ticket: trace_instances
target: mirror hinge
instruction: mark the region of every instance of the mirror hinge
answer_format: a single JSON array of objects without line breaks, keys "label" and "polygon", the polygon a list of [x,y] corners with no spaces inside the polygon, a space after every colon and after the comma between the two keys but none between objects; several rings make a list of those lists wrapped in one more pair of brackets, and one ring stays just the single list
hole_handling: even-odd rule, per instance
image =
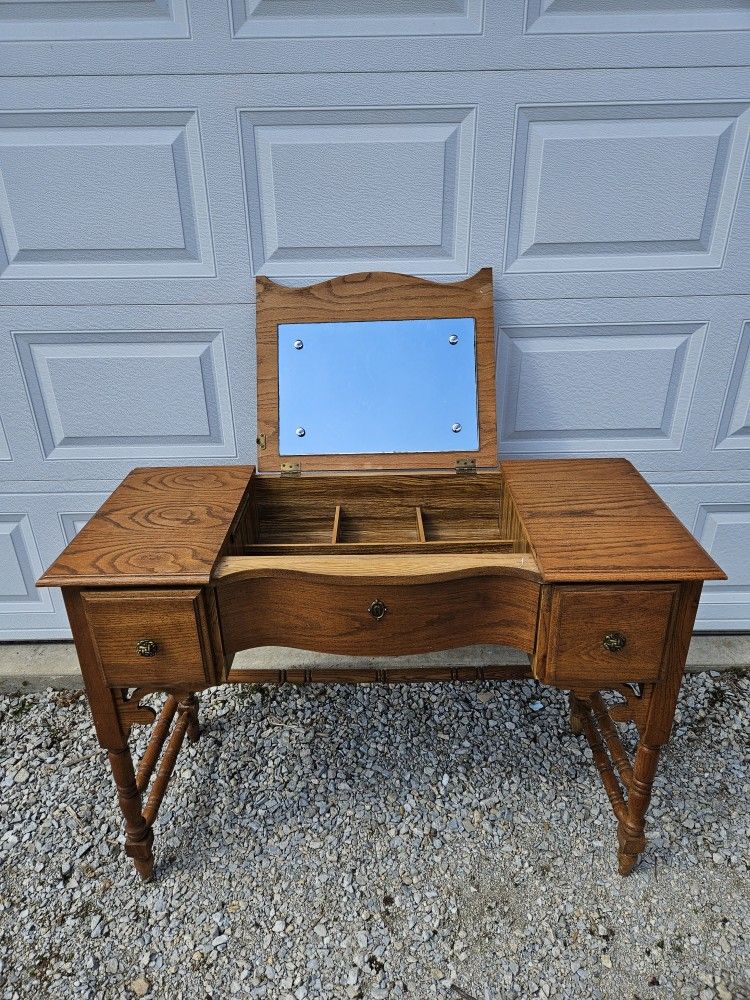
[{"label": "mirror hinge", "polygon": [[291,462],[287,463],[281,463],[280,470],[282,477],[292,477],[301,475],[301,463],[297,462]]},{"label": "mirror hinge", "polygon": [[476,474],[476,460],[469,458],[458,458],[455,467],[456,474],[463,475],[469,475]]},{"label": "mirror hinge", "polygon": [[265,450],[267,445],[267,441],[266,434],[262,433],[257,436],[256,441],[257,446],[261,450]]}]

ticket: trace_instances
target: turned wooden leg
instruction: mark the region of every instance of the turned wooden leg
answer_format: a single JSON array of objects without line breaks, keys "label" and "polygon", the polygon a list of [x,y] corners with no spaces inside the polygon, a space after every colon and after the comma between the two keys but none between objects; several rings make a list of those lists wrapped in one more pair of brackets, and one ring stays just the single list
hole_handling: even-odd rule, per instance
[{"label": "turned wooden leg", "polygon": [[[168,692],[158,716],[154,709],[140,702],[156,689],[150,687],[114,688],[108,686],[102,673],[81,601],[80,591],[64,588],[63,593],[74,636],[93,721],[100,745],[107,750],[121,811],[125,821],[125,854],[131,858],[138,873],[145,882],[154,876],[153,826],[175,767],[178,755],[185,737],[194,742],[199,738],[198,701],[194,692]],[[128,742],[132,727],[138,723],[152,726],[150,738],[136,772]]]},{"label": "turned wooden leg", "polygon": [[627,702],[608,709],[599,692],[590,692],[587,696],[576,699],[582,730],[590,746],[593,758],[618,823],[618,853],[619,873],[624,876],[632,872],[646,847],[645,820],[659,758],[660,746],[649,746],[642,735],[631,766],[612,719],[634,721],[640,730],[647,724],[656,690],[652,689],[646,696],[637,696],[621,687],[618,692],[625,695]]},{"label": "turned wooden leg", "polygon": [[[682,584],[673,618],[671,634],[662,675],[657,682],[633,690],[631,685],[612,685],[626,702],[607,708],[598,690],[581,689],[570,693],[571,728],[585,735],[618,823],[618,861],[620,874],[625,876],[633,871],[646,847],[645,822],[662,745],[669,739],[701,587],[697,584]],[[634,721],[639,733],[639,740],[632,767],[617,733],[614,722]]]},{"label": "turned wooden leg", "polygon": [[108,755],[117,791],[119,804],[125,821],[125,853],[132,858],[135,868],[143,881],[151,881],[154,872],[153,835],[151,827],[144,818],[140,792],[138,788],[130,750],[126,747],[118,750],[109,750]]},{"label": "turned wooden leg", "polygon": [[621,875],[628,875],[637,864],[639,856],[646,848],[645,827],[645,815],[649,805],[660,752],[660,747],[650,747],[641,743],[636,752],[631,783],[629,789],[627,811],[618,823],[618,854],[619,870]]},{"label": "turned wooden leg", "polygon": [[200,729],[198,715],[198,710],[199,704],[195,693],[188,693],[179,703],[178,708],[178,712],[186,712],[188,716],[186,735],[191,744],[197,742],[200,736]]},{"label": "turned wooden leg", "polygon": [[584,721],[586,713],[586,706],[576,696],[572,690],[569,694],[569,707],[570,711],[569,718],[570,726],[573,733],[577,736],[583,735],[584,729]]}]

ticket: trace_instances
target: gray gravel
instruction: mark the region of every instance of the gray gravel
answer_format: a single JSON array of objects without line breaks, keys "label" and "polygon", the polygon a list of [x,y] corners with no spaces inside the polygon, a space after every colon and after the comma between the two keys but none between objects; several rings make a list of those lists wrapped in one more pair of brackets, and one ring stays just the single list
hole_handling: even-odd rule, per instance
[{"label": "gray gravel", "polygon": [[5,997],[260,997],[277,1000],[545,997],[627,998],[750,997],[750,777],[749,676],[691,675],[683,688],[675,733],[656,784],[649,851],[636,874],[622,881],[615,872],[613,819],[586,749],[568,730],[563,695],[528,683],[378,687],[224,688],[202,696],[203,740],[183,751],[158,823],[158,880],[143,887],[122,855],[119,818],[105,761],[95,741],[85,701],[66,691],[0,698],[0,996]]}]

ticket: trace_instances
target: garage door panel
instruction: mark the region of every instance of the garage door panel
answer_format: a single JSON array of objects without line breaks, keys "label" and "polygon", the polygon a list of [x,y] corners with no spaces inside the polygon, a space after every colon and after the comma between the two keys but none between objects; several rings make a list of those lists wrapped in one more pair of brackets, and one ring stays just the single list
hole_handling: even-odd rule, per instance
[{"label": "garage door panel", "polygon": [[68,112],[0,114],[0,170],[4,184],[3,213],[4,260],[0,260],[0,277],[36,279],[119,278],[213,276],[215,272],[201,145],[196,112]]},{"label": "garage door panel", "polygon": [[738,348],[734,358],[728,383],[715,445],[718,450],[742,450],[744,460],[750,465],[750,320],[743,325]]},{"label": "garage door panel", "polygon": [[69,634],[58,592],[35,592],[33,580],[133,466],[255,461],[254,276],[300,285],[357,270],[393,270],[450,282],[490,265],[494,271],[498,350],[498,413],[503,457],[626,455],[653,481],[686,524],[731,574],[729,584],[706,587],[699,622],[705,629],[750,628],[750,10],[744,0],[456,0],[364,2],[268,0],[38,0],[0,4],[0,417],[0,634],[4,638],[61,637]]},{"label": "garage door panel", "polygon": [[[719,91],[715,90],[716,77],[706,73],[698,90],[699,70],[687,77],[680,71],[613,72],[602,91],[597,75],[570,73],[549,88],[550,79],[527,75],[526,94],[519,94],[514,116],[510,181],[502,196],[507,208],[502,265],[497,291],[501,297],[595,296],[660,294],[721,294],[742,290],[748,267],[750,204],[747,151],[750,140],[750,77],[742,73]],[[736,99],[726,99],[733,88]]]},{"label": "garage door panel", "polygon": [[[21,131],[8,127],[11,140],[23,144],[7,167],[18,197],[0,199],[0,219],[8,262],[0,277],[5,300],[32,303],[139,301],[252,301],[250,243],[258,272],[295,280],[325,277],[367,265],[434,276],[469,273],[486,264],[494,266],[499,298],[634,295],[656,295],[732,293],[750,279],[750,185],[745,183],[750,99],[750,72],[640,70],[635,72],[357,75],[334,79],[330,76],[131,78],[121,84],[102,78],[94,94],[84,78],[60,81],[56,95],[62,109],[52,118],[69,138],[84,120],[84,134],[115,131],[125,146],[130,113],[110,111],[127,97],[132,107],[161,107],[159,111],[137,112],[142,129],[163,145],[170,128],[194,137],[193,173],[206,181],[206,199],[154,150],[131,152],[143,180],[114,214],[119,236],[105,253],[86,244],[89,229],[103,226],[103,205],[117,197],[117,184],[86,168],[108,154],[79,143],[44,152],[58,167],[58,181],[46,197],[64,225],[59,233],[23,195],[29,189],[21,165],[45,139],[45,129],[27,112]],[[34,105],[45,96],[44,81],[30,80],[7,86],[8,103]],[[78,213],[64,210],[82,196],[63,190],[67,168],[95,191]],[[164,124],[170,114],[183,115],[184,127]],[[215,266],[216,277],[186,273]],[[15,223],[12,204],[24,206]],[[210,265],[209,230],[215,265]],[[107,279],[90,280],[92,270]],[[181,105],[192,112],[166,110]]]},{"label": "garage door panel", "polygon": [[376,4],[356,0],[345,5],[316,0],[293,4],[279,0],[236,0],[223,4],[200,0],[145,0],[138,4],[119,2],[62,3],[57,0],[45,0],[32,4],[9,2],[0,26],[0,62],[10,74],[100,74],[102,65],[111,73],[173,73],[281,72],[378,71],[385,66],[395,71],[450,69],[460,66],[463,70],[705,65],[731,65],[745,63],[750,17],[744,2],[674,0],[669,5],[657,2],[577,3],[573,0],[532,0],[527,4],[489,0],[435,0],[430,4],[399,0]]},{"label": "garage door panel", "polygon": [[573,0],[528,0],[524,25],[528,32],[547,34],[592,34],[625,32],[635,34],[668,31],[699,32],[706,29],[727,31],[750,30],[750,14],[744,2],[728,3],[724,0],[678,0],[667,5],[661,0],[624,0],[616,3],[600,0],[584,4]]},{"label": "garage door panel", "polygon": [[59,0],[36,0],[33,4],[19,2],[6,4],[0,24],[0,38],[9,41],[81,41],[100,42],[111,39],[132,40],[190,37],[187,0],[144,0],[140,4],[125,0],[91,0],[64,3]]},{"label": "garage door panel", "polygon": [[[497,385],[502,454],[508,457],[599,456],[626,454],[644,471],[700,469],[717,475],[740,467],[750,470],[750,438],[743,431],[747,404],[746,367],[748,299],[744,296],[501,302],[496,303],[498,330]],[[726,439],[722,427],[736,425],[733,450],[719,447]],[[742,456],[738,454],[740,444],[747,446]]]},{"label": "garage door panel", "polygon": [[516,272],[648,271],[675,268],[720,268],[724,259],[750,135],[750,105],[739,102],[696,103],[678,102],[669,104],[565,105],[518,109],[506,252],[506,270]]},{"label": "garage door panel", "polygon": [[476,112],[473,107],[362,108],[334,111],[318,109],[287,111],[240,110],[239,117],[243,151],[243,174],[255,271],[271,276],[301,276],[361,270],[375,266],[394,267],[410,272],[466,274],[468,266]]},{"label": "garage door panel", "polygon": [[4,568],[0,578],[0,634],[4,640],[19,640],[33,638],[62,638],[70,635],[63,604],[58,591],[45,592],[33,586],[54,552],[63,548],[60,524],[55,515],[55,509],[61,498],[51,494],[2,493],[0,495],[0,564]]},{"label": "garage door panel", "polygon": [[[568,453],[661,451],[681,449],[706,329],[705,324],[600,324],[591,325],[507,328],[503,331],[505,343],[501,367],[505,390],[503,404],[503,452],[507,455]],[[639,406],[633,407],[633,397],[639,398]]]},{"label": "garage door panel", "polygon": [[102,84],[94,88],[83,78],[60,80],[55,89],[55,111],[38,111],[48,97],[43,81],[13,81],[3,85],[0,115],[0,294],[2,303],[32,304],[248,300],[250,264],[239,163],[239,146],[234,108],[218,108],[220,90],[216,88],[213,104],[195,83],[173,87],[171,79],[126,79],[118,86]]},{"label": "garage door panel", "polygon": [[[10,461],[12,457],[8,443],[8,439],[1,418],[0,421],[0,462]],[[2,471],[3,466],[0,466],[0,471]]]},{"label": "garage door panel", "polygon": [[80,308],[0,311],[4,357],[4,398],[24,402],[3,414],[14,459],[4,468],[7,479],[89,478],[93,475],[120,477],[136,464],[205,463],[247,459],[254,450],[249,383],[254,367],[254,349],[248,308],[238,307]]},{"label": "garage door panel", "polygon": [[750,613],[750,485],[743,483],[722,482],[701,484],[671,484],[661,481],[652,483],[656,490],[729,576],[728,583],[705,583],[695,628],[711,631],[747,630]]}]

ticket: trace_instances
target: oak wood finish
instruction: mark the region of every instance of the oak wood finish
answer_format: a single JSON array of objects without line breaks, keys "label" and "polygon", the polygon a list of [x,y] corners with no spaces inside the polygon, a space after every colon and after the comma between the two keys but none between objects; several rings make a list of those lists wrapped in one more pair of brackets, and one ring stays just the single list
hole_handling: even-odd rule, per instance
[{"label": "oak wood finish", "polygon": [[[192,588],[183,590],[100,590],[82,591],[81,597],[86,618],[93,637],[102,671],[109,684],[127,686],[148,684],[166,687],[203,686],[219,682],[222,678],[223,666],[221,654],[213,646],[203,591]],[[141,640],[156,642],[156,653],[150,656],[140,656],[136,648]]]},{"label": "oak wood finish", "polygon": [[442,665],[438,667],[432,665],[381,667],[370,666],[366,664],[329,667],[314,667],[280,670],[258,667],[233,668],[227,680],[234,683],[290,683],[297,684],[320,683],[338,684],[343,683],[371,683],[392,684],[438,682],[467,682],[497,680],[520,680],[532,677],[529,665],[469,666],[465,665],[449,666]]},{"label": "oak wood finish", "polygon": [[[90,558],[82,563],[86,589],[66,588],[66,598],[99,740],[108,751],[126,827],[126,850],[144,879],[153,875],[152,827],[184,738],[198,732],[191,692],[223,678],[223,668],[238,648],[276,641],[334,652],[392,655],[480,641],[503,641],[532,653],[535,671],[546,682],[573,689],[572,725],[586,735],[618,822],[620,871],[631,871],[645,845],[644,821],[660,747],[668,736],[700,584],[684,581],[697,571],[718,576],[718,569],[642,484],[632,488],[638,523],[649,525],[655,537],[643,537],[620,574],[592,554],[587,575],[596,584],[579,585],[580,556],[571,548],[571,580],[549,582],[550,552],[561,558],[562,546],[550,546],[551,523],[566,524],[558,505],[563,478],[578,497],[575,522],[584,535],[611,546],[618,533],[616,512],[596,514],[609,481],[623,503],[623,463],[600,461],[590,504],[585,504],[585,482],[593,479],[589,461],[573,462],[546,479],[514,462],[513,488],[495,473],[465,481],[444,475],[317,477],[306,480],[258,480],[249,469],[223,513],[225,536],[213,538],[209,584],[199,587],[165,587],[161,569],[154,570],[154,587],[126,588],[119,564]],[[230,673],[228,679],[255,682],[400,682],[529,676],[527,668],[391,668],[346,667],[284,671],[244,670]],[[155,713],[140,704],[145,693],[166,688],[171,693],[136,777],[126,738],[133,723],[151,723]],[[197,516],[192,498],[172,486],[173,476],[156,471],[142,480],[178,521],[182,501],[185,520],[197,530],[202,515],[213,528],[213,508]],[[613,723],[634,719],[642,736],[632,765],[626,760]],[[413,530],[415,551],[393,553],[386,540],[392,523]],[[147,637],[161,640],[163,660],[150,663],[133,657],[134,642]],[[602,631],[614,627],[626,633],[629,643],[621,654],[600,649]],[[287,541],[322,530],[331,551],[320,555],[299,555],[311,544]],[[454,540],[443,553],[429,549],[430,518]],[[357,535],[371,541],[347,544],[341,537],[346,513],[358,519]],[[605,688],[626,695],[625,705],[606,708],[598,693]],[[137,536],[130,558],[139,564],[154,536]],[[369,602],[378,596],[389,608],[380,623],[368,616]],[[100,517],[99,531],[109,524],[107,510],[122,511],[117,492]],[[277,547],[262,545],[264,515],[271,524]],[[535,513],[526,521],[514,497],[520,492]],[[90,587],[90,564],[109,569]],[[673,556],[661,543],[664,532],[678,543]],[[508,543],[514,552],[488,552],[495,543]],[[641,681],[639,698],[622,682]],[[479,545],[476,552],[459,551],[467,543]],[[308,511],[301,526],[295,520],[299,510]],[[146,803],[141,798],[155,772]],[[638,583],[627,585],[628,574],[638,575]],[[649,583],[654,575],[672,582]],[[546,574],[538,559],[548,558]],[[104,537],[104,553],[113,551]]]},{"label": "oak wood finish", "polygon": [[[476,319],[480,441],[477,475],[456,476],[455,460],[463,454],[303,457],[301,478],[256,475],[251,467],[135,469],[40,579],[39,586],[62,586],[99,743],[107,750],[125,824],[125,849],[143,879],[153,875],[152,828],[185,739],[198,738],[196,691],[221,682],[403,682],[499,679],[531,676],[571,691],[571,727],[586,737],[617,821],[620,871],[629,873],[645,847],[644,823],[660,749],[669,736],[702,581],[725,576],[628,462],[621,459],[496,462],[492,275],[487,269],[467,281],[446,286],[404,276],[362,273],[295,290],[258,278],[258,406],[263,470],[279,470],[276,352],[277,323],[472,316]],[[360,664],[288,670],[230,669],[235,651],[272,642],[329,652],[393,656],[479,642],[505,642],[531,654],[532,667],[413,666]],[[148,746],[136,772],[127,740],[134,725],[154,725]],[[635,724],[640,739],[632,763],[619,740],[617,724]],[[609,631],[622,632],[628,641],[620,652],[607,652],[601,641]],[[156,656],[140,657],[135,647],[144,638],[157,641]],[[160,715],[143,700],[154,692],[167,692]],[[369,610],[377,599],[388,608],[378,621]]]},{"label": "oak wood finish", "polygon": [[137,783],[128,741],[130,729],[121,710],[122,693],[109,688],[103,675],[83,607],[79,591],[67,587],[63,592],[67,611],[73,633],[87,695],[99,743],[107,752],[119,803],[125,824],[125,852],[133,860],[135,868],[142,879],[147,880],[153,876],[153,831],[143,816],[143,804]]},{"label": "oak wood finish", "polygon": [[306,287],[290,287],[279,285],[262,276],[256,278],[256,329],[258,372],[258,439],[266,444],[258,451],[258,466],[261,472],[278,472],[284,457],[279,454],[278,419],[278,352],[277,329],[279,324],[475,317],[479,432],[480,446],[477,452],[302,456],[293,458],[306,470],[354,470],[444,469],[452,467],[458,457],[475,458],[479,467],[496,468],[497,448],[494,360],[493,290],[491,269],[485,268],[467,280],[446,284],[394,273],[368,272],[346,275]]},{"label": "oak wood finish", "polygon": [[[626,687],[618,686],[618,692],[625,696],[625,705],[606,709],[596,688],[583,686],[571,692],[571,721],[575,731],[584,731],[618,822],[618,857],[620,874],[627,875],[632,871],[645,847],[645,815],[649,804],[661,748],[667,742],[672,728],[676,704],[702,586],[699,581],[680,585],[672,621],[663,674],[659,683],[643,685],[640,695]],[[640,737],[631,769],[612,721],[635,721]],[[621,784],[617,779],[615,768],[619,771]]]},{"label": "oak wood finish", "polygon": [[[625,586],[594,586],[560,586],[552,589],[548,633],[552,637],[543,655],[539,650],[534,662],[534,675],[548,683],[574,687],[586,683],[656,681],[661,673],[673,607],[678,590],[677,585]],[[622,650],[610,651],[604,645],[605,636],[613,631],[624,635],[625,645]]]},{"label": "oak wood finish", "polygon": [[252,470],[246,466],[200,467],[137,468],[132,471],[41,577],[37,586],[69,586],[77,588],[88,586],[205,586],[240,511]]},{"label": "oak wood finish", "polygon": [[[347,578],[337,579],[334,587],[321,570],[316,579],[304,576],[259,577],[228,581],[219,589],[219,607],[226,649],[229,654],[252,646],[281,645],[349,655],[396,655],[457,647],[473,643],[506,643],[529,653],[533,650],[540,588],[533,580],[519,576],[463,574],[430,583],[393,583],[410,577],[390,571],[388,576],[375,576],[364,568],[366,582],[352,583]],[[376,599],[384,602],[388,609],[382,620],[375,620],[368,609]],[[371,557],[383,560],[393,557]]]},{"label": "oak wood finish", "polygon": [[215,583],[224,585],[234,582],[263,578],[285,578],[294,577],[326,583],[333,578],[337,584],[365,581],[380,584],[420,584],[487,576],[520,577],[536,582],[539,577],[534,557],[526,553],[500,553],[487,555],[448,554],[424,555],[418,554],[336,555],[229,556],[219,560],[213,578]]},{"label": "oak wood finish", "polygon": [[504,461],[501,466],[508,493],[531,541],[534,554],[545,582],[629,582],[727,579],[723,572],[628,461],[624,459],[579,459],[573,460]]}]

